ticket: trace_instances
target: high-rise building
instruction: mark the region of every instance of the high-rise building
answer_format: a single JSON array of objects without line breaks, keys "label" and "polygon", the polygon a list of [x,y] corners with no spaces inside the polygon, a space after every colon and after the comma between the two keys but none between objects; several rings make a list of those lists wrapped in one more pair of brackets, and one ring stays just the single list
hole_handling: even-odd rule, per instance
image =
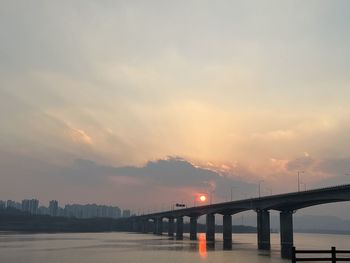
[{"label": "high-rise building", "polygon": [[40,206],[38,209],[38,212],[37,213],[41,215],[49,215],[49,208],[48,208],[44,206]]},{"label": "high-rise building", "polygon": [[120,207],[116,207],[101,205],[91,204],[83,205],[75,204],[69,205],[70,204],[66,205],[64,209],[65,213],[65,216],[71,217],[82,218],[90,218],[99,217],[112,218],[116,218],[120,217],[121,212],[119,208]]},{"label": "high-rise building", "polygon": [[21,210],[21,204],[15,201],[11,200],[7,200],[6,205],[7,208],[14,208],[20,210]]},{"label": "high-rise building", "polygon": [[49,214],[52,216],[58,216],[58,202],[57,200],[53,200],[49,202]]},{"label": "high-rise building", "polygon": [[[8,200],[5,202],[0,200],[0,209],[8,207],[9,208],[15,208],[34,215],[41,215],[60,216],[65,217],[88,218],[118,218],[122,216],[122,213],[120,208],[116,206],[112,206],[92,204],[80,205],[82,204],[68,204],[63,208],[59,207],[59,204],[57,200],[51,200],[48,207],[42,206],[39,207],[39,201],[36,199],[25,199],[20,203],[16,202],[12,200]],[[129,217],[131,214],[130,210],[123,210],[123,217]]]},{"label": "high-rise building", "polygon": [[22,211],[29,212],[31,214],[38,214],[38,210],[39,202],[37,199],[33,199],[29,200],[30,199],[24,199],[26,200],[22,200]]},{"label": "high-rise building", "polygon": [[123,210],[122,217],[130,217],[131,213],[131,211],[126,209],[127,210]]},{"label": "high-rise building", "polygon": [[64,217],[65,215],[65,210],[63,208],[59,207],[58,208],[57,216]]}]

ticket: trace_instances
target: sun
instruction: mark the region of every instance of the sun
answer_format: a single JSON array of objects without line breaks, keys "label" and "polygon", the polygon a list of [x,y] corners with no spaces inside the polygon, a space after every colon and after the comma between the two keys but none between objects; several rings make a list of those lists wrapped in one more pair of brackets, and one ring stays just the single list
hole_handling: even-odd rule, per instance
[{"label": "sun", "polygon": [[206,200],[206,196],[202,195],[201,194],[200,199],[201,202],[205,202]]}]

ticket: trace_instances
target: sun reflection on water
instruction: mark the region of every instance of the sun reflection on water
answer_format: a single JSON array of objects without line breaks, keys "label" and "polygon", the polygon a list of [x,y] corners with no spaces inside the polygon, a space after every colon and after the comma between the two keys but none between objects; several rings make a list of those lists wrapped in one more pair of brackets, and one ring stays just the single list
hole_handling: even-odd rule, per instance
[{"label": "sun reflection on water", "polygon": [[198,237],[199,242],[198,251],[199,249],[199,254],[201,258],[205,259],[207,258],[207,254],[206,239],[205,233],[200,233]]}]

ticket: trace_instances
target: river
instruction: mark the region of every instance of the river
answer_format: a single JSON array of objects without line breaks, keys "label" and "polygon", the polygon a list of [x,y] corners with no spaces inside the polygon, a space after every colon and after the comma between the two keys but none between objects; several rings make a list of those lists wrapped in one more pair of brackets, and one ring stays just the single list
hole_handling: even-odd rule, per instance
[{"label": "river", "polygon": [[[291,262],[280,258],[279,243],[279,234],[271,234],[272,252],[263,252],[256,250],[256,234],[233,234],[233,250],[223,252],[221,235],[217,234],[215,248],[208,248],[205,239],[205,234],[198,234],[199,241],[190,241],[186,235],[184,241],[171,240],[165,236],[155,236],[151,234],[113,233],[75,233],[39,234],[0,233],[0,263],[7,263],[93,263],[135,263],[140,262],[145,263],[164,262],[168,263],[207,262],[235,262],[240,263]],[[298,248],[325,249],[335,246],[340,249],[350,249],[350,236],[346,235],[303,234],[295,233],[295,244]]]}]

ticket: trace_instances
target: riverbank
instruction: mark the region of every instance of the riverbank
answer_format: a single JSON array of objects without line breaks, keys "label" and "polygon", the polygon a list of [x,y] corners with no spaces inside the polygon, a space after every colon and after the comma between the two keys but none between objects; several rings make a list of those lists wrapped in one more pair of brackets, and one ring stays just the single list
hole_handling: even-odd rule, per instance
[{"label": "riverbank", "polygon": [[[9,210],[5,209],[0,211],[0,231],[13,231],[18,232],[41,233],[53,233],[88,232],[115,232],[120,231],[125,232],[129,231],[129,222],[127,219],[97,218],[82,219],[71,217],[54,217],[47,215],[32,215],[18,210],[12,209]],[[249,226],[233,226],[233,233],[256,233],[256,228]],[[206,228],[205,224],[198,224],[197,226],[198,232],[205,232]],[[217,225],[215,230],[217,234],[222,232],[222,226]],[[184,226],[184,232],[189,233],[189,224],[185,223]],[[167,222],[164,222],[164,232],[167,232]],[[151,232],[151,222],[149,231]]]}]

